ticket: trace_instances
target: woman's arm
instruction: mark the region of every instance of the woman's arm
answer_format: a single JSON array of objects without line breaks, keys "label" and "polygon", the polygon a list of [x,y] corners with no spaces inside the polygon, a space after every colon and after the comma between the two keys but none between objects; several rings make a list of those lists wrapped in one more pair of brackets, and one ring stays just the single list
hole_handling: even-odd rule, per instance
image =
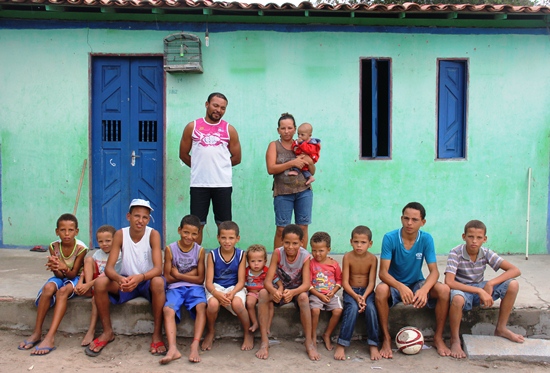
[{"label": "woman's arm", "polygon": [[268,174],[272,175],[279,174],[290,168],[295,167],[301,169],[307,162],[305,159],[299,158],[294,159],[281,164],[276,163],[277,154],[276,149],[276,142],[274,141],[269,144],[266,154],[266,165]]}]

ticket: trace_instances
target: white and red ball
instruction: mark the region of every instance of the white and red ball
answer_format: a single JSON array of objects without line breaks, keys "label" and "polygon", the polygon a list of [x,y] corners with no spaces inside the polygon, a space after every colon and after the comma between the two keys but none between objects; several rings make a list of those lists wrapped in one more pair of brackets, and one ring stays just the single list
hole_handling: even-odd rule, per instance
[{"label": "white and red ball", "polygon": [[407,326],[399,330],[396,336],[395,341],[398,349],[402,352],[409,355],[417,354],[422,348],[424,344],[424,339],[422,334],[420,330],[416,328],[411,326]]}]

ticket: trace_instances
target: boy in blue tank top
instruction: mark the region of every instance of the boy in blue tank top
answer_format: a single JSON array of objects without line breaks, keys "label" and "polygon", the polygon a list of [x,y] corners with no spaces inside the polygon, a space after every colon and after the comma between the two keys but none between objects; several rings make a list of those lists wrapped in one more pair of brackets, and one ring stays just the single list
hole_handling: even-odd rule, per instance
[{"label": "boy in blue tank top", "polygon": [[193,215],[187,215],[182,219],[178,228],[179,240],[167,246],[165,250],[164,273],[168,287],[166,294],[166,302],[163,309],[164,319],[164,325],[169,347],[166,356],[159,361],[160,364],[166,364],[181,357],[176,343],[177,325],[181,319],[180,308],[184,306],[195,321],[194,330],[194,338],[190,348],[189,362],[201,362],[199,351],[199,344],[206,322],[206,298],[203,284],[205,275],[205,258],[204,249],[196,242],[201,228],[201,223],[199,218]]},{"label": "boy in blue tank top", "polygon": [[[400,302],[418,308],[422,308],[426,305],[430,308],[435,308],[436,322],[436,330],[434,336],[434,344],[440,356],[449,356],[451,352],[443,340],[443,331],[449,308],[450,290],[448,286],[438,282],[439,276],[433,239],[430,234],[419,230],[424,225],[426,212],[424,208],[419,202],[412,202],[403,207],[401,219],[402,228],[388,233],[383,237],[380,259],[379,277],[382,282],[377,287],[375,291],[375,297],[381,331],[383,339],[380,355],[385,358],[392,358],[391,340],[388,323],[390,307]],[[422,273],[422,264],[425,259],[429,270],[429,276],[425,279]]]},{"label": "boy in blue tank top", "polygon": [[221,305],[239,318],[244,332],[244,340],[240,350],[247,351],[253,349],[253,336],[249,329],[250,325],[249,315],[246,309],[246,292],[244,288],[246,277],[246,262],[244,251],[235,247],[240,239],[238,225],[231,221],[224,221],[218,227],[218,241],[220,246],[210,252],[207,259],[205,287],[207,302],[207,333],[201,346],[202,350],[211,350],[215,335],[215,323]]}]

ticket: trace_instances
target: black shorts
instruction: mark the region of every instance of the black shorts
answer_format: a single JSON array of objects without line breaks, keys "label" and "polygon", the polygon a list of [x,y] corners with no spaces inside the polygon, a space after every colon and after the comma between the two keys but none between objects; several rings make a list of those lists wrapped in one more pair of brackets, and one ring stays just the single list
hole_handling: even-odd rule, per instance
[{"label": "black shorts", "polygon": [[231,199],[232,191],[232,187],[208,188],[210,187],[190,187],[190,213],[198,217],[203,225],[206,224],[208,214],[210,206],[210,199],[212,201],[214,216],[216,224],[220,224],[222,222],[232,220],[232,204]]}]

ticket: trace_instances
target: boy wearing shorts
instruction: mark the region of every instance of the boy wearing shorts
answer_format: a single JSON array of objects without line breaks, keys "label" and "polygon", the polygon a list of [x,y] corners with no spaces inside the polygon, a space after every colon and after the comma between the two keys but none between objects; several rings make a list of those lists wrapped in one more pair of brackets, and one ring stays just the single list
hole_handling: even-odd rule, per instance
[{"label": "boy wearing shorts", "polygon": [[[300,317],[305,338],[305,348],[310,359],[317,362],[320,358],[312,337],[311,313],[309,303],[308,291],[310,287],[310,254],[301,245],[304,233],[298,225],[288,224],[282,232],[283,246],[276,249],[273,253],[264,284],[264,289],[260,291],[258,310],[261,335],[261,345],[255,356],[260,359],[267,359],[269,355],[269,346],[268,331],[270,327],[269,323],[269,303],[274,303],[277,307],[292,302],[300,311]],[[282,287],[276,288],[271,284],[276,275],[284,282]]]},{"label": "boy wearing shorts", "polygon": [[[267,262],[267,254],[266,249],[263,245],[255,244],[249,247],[246,253],[248,265],[246,269],[246,280],[245,287],[247,291],[246,304],[247,309],[250,319],[251,325],[249,329],[253,334],[258,329],[259,325],[256,313],[256,305],[258,302],[259,293],[264,287],[264,281],[268,271]],[[273,304],[270,304],[269,315],[269,326],[273,318],[274,310]],[[282,283],[279,278],[275,278],[273,282],[276,287],[281,287]],[[268,335],[270,332],[268,329]]]},{"label": "boy wearing shorts", "polygon": [[245,306],[246,302],[245,277],[246,260],[243,251],[235,247],[240,239],[238,225],[230,220],[222,223],[218,226],[218,241],[220,246],[209,253],[207,260],[205,285],[207,302],[207,333],[201,346],[202,350],[211,350],[215,335],[215,322],[219,313],[220,305],[239,318],[244,332],[244,340],[240,350],[247,351],[253,349],[253,336],[250,330],[250,319]]},{"label": "boy wearing shorts", "polygon": [[[487,240],[485,224],[477,219],[466,223],[462,237],[465,243],[452,249],[449,255],[445,272],[445,283],[451,288],[451,304],[449,314],[449,321],[451,333],[451,356],[457,358],[465,358],[466,356],[461,346],[459,332],[463,311],[470,311],[474,305],[485,308],[491,307],[495,300],[501,299],[499,315],[494,334],[518,343],[524,343],[524,337],[511,331],[507,327],[507,323],[515,302],[519,289],[519,285],[515,278],[521,275],[520,270],[491,250],[482,246]],[[505,272],[490,281],[484,281],[484,272],[488,264],[495,272],[501,269]]]},{"label": "boy wearing shorts", "polygon": [[165,248],[164,275],[168,284],[168,289],[166,295],[166,302],[163,309],[165,330],[168,342],[168,350],[166,356],[159,361],[160,364],[166,364],[181,357],[181,353],[178,351],[176,342],[177,326],[181,319],[180,308],[184,306],[195,321],[194,330],[194,338],[190,348],[189,362],[201,362],[199,351],[199,345],[206,322],[206,298],[204,289],[205,267],[205,258],[204,249],[196,242],[201,228],[201,223],[199,218],[193,215],[187,215],[182,219],[178,228],[180,239]]},{"label": "boy wearing shorts", "polygon": [[[428,306],[428,308],[435,308],[436,326],[433,344],[440,356],[449,356],[451,352],[443,340],[443,332],[449,309],[450,290],[448,286],[438,282],[439,274],[433,239],[429,233],[419,230],[426,222],[425,218],[426,214],[424,207],[419,202],[410,202],[403,208],[401,219],[402,228],[386,233],[383,238],[380,259],[379,277],[382,282],[377,287],[375,293],[376,306],[380,323],[381,333],[383,337],[382,346],[380,353],[383,358],[392,358],[391,339],[389,332],[389,315],[390,307],[400,302],[418,309]],[[425,279],[422,270],[422,264],[425,259],[430,274]]]},{"label": "boy wearing shorts", "polygon": [[[108,225],[104,225],[99,227],[96,233],[96,238],[101,250],[96,250],[93,255],[85,258],[83,274],[81,275],[75,291],[78,295],[83,296],[92,297],[92,309],[89,328],[81,343],[81,347],[86,347],[92,342],[95,337],[95,331],[98,317],[97,308],[92,288],[97,277],[104,276],[105,267],[111,250],[116,229],[112,226]],[[121,259],[119,254],[119,258],[115,265],[115,270],[120,273]]]},{"label": "boy wearing shorts", "polygon": [[[60,239],[51,243],[49,247],[49,254],[46,266],[52,273],[53,277],[49,278],[38,294],[35,303],[37,310],[35,326],[32,335],[18,345],[18,350],[29,350],[33,348],[31,355],[36,356],[45,355],[56,349],[54,342],[56,332],[65,314],[67,306],[67,301],[75,295],[74,290],[78,282],[84,260],[88,249],[84,243],[76,239],[79,230],[77,218],[71,214],[63,214],[58,218],[55,232]],[[51,324],[47,334],[42,341],[42,328],[48,309],[55,306]]]},{"label": "boy wearing shorts", "polygon": [[309,299],[310,303],[312,322],[312,339],[315,344],[317,343],[317,328],[321,309],[333,313],[322,336],[326,349],[330,351],[333,349],[331,338],[332,333],[341,317],[343,308],[340,297],[336,294],[342,285],[342,274],[341,269],[337,261],[327,256],[330,252],[331,246],[331,238],[329,234],[325,232],[316,232],[311,237],[310,242],[312,253],[312,258],[310,262],[311,283]]},{"label": "boy wearing shorts", "polygon": [[[92,357],[98,356],[106,345],[113,341],[115,337],[110,318],[110,303],[121,304],[140,296],[145,298],[152,303],[152,309],[154,324],[150,353],[154,355],[166,354],[166,348],[162,340],[162,311],[165,301],[165,280],[162,276],[162,256],[160,233],[147,225],[151,218],[152,208],[149,201],[141,199],[135,199],[130,202],[129,211],[126,217],[130,225],[117,231],[114,238],[112,249],[105,268],[106,276],[98,277],[94,284],[95,297],[99,316],[103,326],[103,333],[86,347],[85,354]],[[121,252],[122,257],[120,274],[116,272],[115,265]]]}]

